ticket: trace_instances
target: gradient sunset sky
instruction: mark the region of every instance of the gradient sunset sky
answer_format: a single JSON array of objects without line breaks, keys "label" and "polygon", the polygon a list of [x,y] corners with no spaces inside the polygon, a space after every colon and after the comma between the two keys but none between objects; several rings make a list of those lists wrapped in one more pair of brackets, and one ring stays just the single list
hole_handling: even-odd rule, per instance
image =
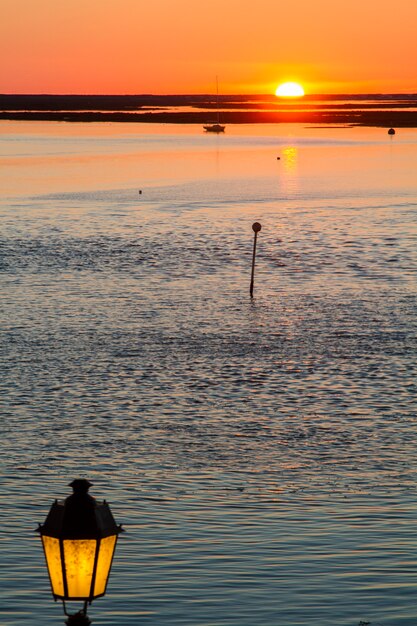
[{"label": "gradient sunset sky", "polygon": [[222,93],[274,93],[277,84],[289,80],[300,82],[308,93],[417,93],[417,0],[256,0],[210,0],[206,3],[195,0],[0,0],[0,93],[56,93],[137,94],[212,93],[218,74]]}]

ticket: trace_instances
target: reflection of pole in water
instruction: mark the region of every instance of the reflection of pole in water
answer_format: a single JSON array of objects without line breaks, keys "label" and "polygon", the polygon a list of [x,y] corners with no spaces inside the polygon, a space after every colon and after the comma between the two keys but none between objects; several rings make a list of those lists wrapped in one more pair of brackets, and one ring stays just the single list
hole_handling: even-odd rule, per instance
[{"label": "reflection of pole in water", "polygon": [[253,254],[252,261],[251,279],[250,288],[250,297],[253,298],[254,279],[255,261],[256,253],[257,235],[258,233],[261,229],[261,225],[259,222],[255,222],[254,224],[253,222],[252,228],[254,232]]},{"label": "reflection of pole in water", "polygon": [[393,148],[394,136],[396,133],[395,129],[391,127],[388,131],[390,148],[389,146],[389,169],[391,174],[392,174],[393,168]]},{"label": "reflection of pole in water", "polygon": [[215,171],[217,179],[219,177],[220,163],[220,157],[219,138],[217,134],[216,138],[215,149]]}]

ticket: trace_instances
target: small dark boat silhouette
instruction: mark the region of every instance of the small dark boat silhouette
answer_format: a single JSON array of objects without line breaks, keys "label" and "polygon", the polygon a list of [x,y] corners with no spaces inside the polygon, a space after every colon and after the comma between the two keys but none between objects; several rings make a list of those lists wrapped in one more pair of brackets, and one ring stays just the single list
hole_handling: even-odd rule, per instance
[{"label": "small dark boat silhouette", "polygon": [[390,128],[388,131],[388,134],[391,135],[395,135],[395,130],[394,128]]},{"label": "small dark boat silhouette", "polygon": [[216,76],[216,105],[217,117],[217,121],[203,126],[203,127],[206,132],[219,133],[223,133],[225,130],[225,126],[220,124],[219,102],[218,91],[218,79]]},{"label": "small dark boat silhouette", "polygon": [[223,126],[217,123],[212,123],[214,124],[211,124],[203,126],[204,130],[208,132],[220,133],[225,131],[225,126]]}]

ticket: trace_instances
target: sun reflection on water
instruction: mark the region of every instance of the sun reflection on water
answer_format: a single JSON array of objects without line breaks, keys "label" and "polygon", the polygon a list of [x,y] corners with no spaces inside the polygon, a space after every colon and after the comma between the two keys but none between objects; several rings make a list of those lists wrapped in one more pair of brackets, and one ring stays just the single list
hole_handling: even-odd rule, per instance
[{"label": "sun reflection on water", "polygon": [[284,168],[286,172],[295,173],[297,169],[298,163],[298,148],[294,146],[289,146],[284,148],[282,152],[283,156],[283,160]]},{"label": "sun reflection on water", "polygon": [[290,195],[291,196],[297,194],[299,186],[298,183],[298,171],[299,149],[293,145],[288,145],[282,149],[281,153],[282,155],[282,169],[279,170],[281,192],[286,195]]}]

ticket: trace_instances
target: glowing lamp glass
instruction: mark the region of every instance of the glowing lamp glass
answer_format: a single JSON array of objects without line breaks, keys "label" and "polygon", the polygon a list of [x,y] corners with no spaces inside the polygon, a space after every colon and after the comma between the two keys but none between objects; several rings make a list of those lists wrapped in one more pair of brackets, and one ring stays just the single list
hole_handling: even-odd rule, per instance
[{"label": "glowing lamp glass", "polygon": [[117,535],[116,535],[103,538],[100,543],[100,548],[97,561],[97,565],[94,589],[94,596],[97,597],[104,594],[105,592],[109,575],[117,539]]},{"label": "glowing lamp glass", "polygon": [[47,564],[50,581],[53,595],[57,597],[65,598],[63,578],[63,572],[59,539],[53,537],[43,536],[42,539],[45,556]]},{"label": "glowing lamp glass", "polygon": [[[60,540],[53,537],[43,536],[42,539],[52,592],[55,597],[67,600],[86,600],[90,601],[105,594],[117,538],[117,534],[98,540]],[[67,591],[65,591],[64,579],[66,583]]]}]

